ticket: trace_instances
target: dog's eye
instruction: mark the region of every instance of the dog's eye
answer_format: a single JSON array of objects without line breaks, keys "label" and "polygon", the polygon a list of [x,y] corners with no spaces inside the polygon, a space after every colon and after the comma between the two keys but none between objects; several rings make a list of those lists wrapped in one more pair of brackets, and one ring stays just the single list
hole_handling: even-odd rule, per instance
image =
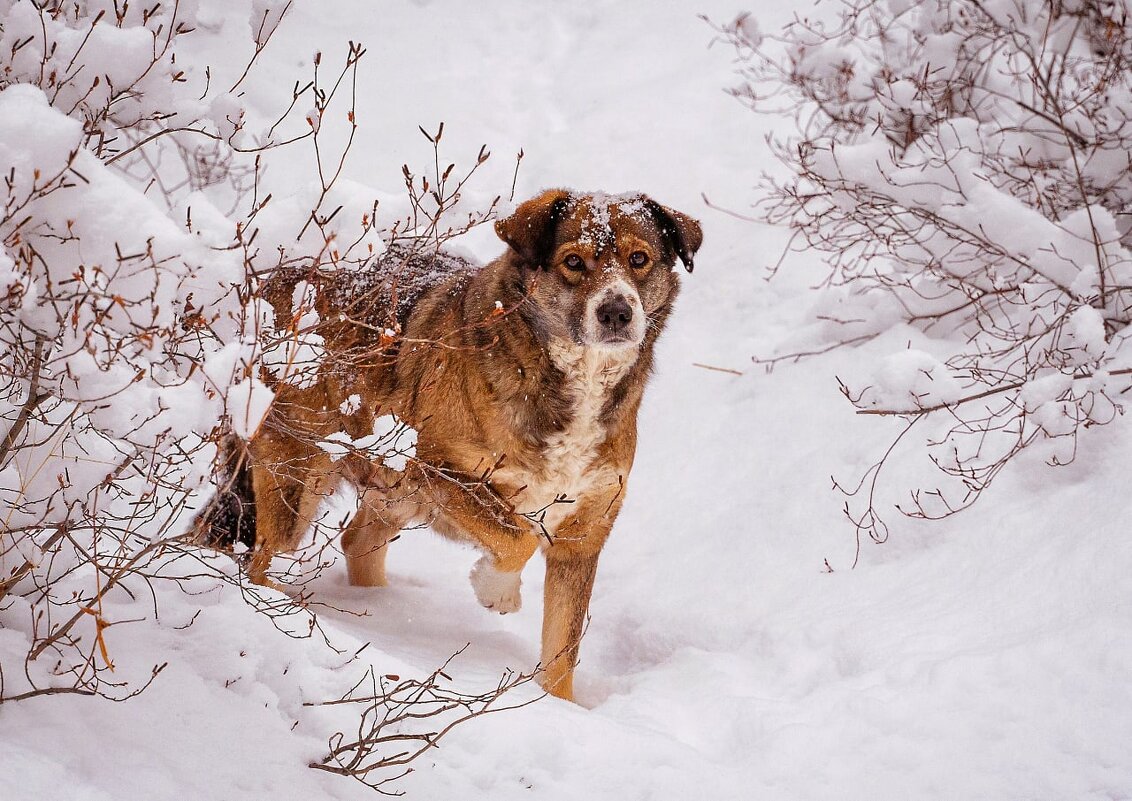
[{"label": "dog's eye", "polygon": [[581,271],[585,269],[585,264],[583,259],[576,254],[570,254],[565,258],[564,263],[567,268],[573,271]]},{"label": "dog's eye", "polygon": [[630,255],[629,260],[630,264],[635,268],[640,268],[646,265],[649,261],[648,255],[642,251],[635,251]]}]

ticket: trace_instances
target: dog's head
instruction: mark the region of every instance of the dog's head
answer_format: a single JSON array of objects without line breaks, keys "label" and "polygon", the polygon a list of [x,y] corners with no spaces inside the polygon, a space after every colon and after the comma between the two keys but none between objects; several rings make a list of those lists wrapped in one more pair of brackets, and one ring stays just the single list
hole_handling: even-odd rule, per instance
[{"label": "dog's head", "polygon": [[603,194],[550,190],[520,205],[512,215],[495,223],[496,232],[515,252],[525,291],[537,310],[539,324],[549,335],[582,345],[614,349],[638,347],[646,338],[650,326],[662,319],[677,291],[679,280],[674,268],[678,259],[690,273],[694,256],[703,239],[699,222],[640,194],[612,196]]}]

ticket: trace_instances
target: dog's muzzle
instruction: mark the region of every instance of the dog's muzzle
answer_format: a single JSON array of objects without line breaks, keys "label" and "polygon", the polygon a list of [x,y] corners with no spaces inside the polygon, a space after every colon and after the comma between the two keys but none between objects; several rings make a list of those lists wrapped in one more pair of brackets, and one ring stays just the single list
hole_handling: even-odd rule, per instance
[{"label": "dog's muzzle", "polygon": [[588,304],[586,326],[589,342],[596,344],[635,346],[642,341],[645,329],[644,316],[639,297],[635,289],[624,281],[618,281],[593,296]]}]

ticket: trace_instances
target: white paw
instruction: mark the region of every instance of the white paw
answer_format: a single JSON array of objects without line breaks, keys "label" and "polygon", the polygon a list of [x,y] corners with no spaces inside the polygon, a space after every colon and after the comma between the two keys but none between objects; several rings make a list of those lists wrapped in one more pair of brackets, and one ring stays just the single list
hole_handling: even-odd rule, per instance
[{"label": "white paw", "polygon": [[470,579],[478,601],[486,608],[504,614],[518,611],[521,607],[521,572],[504,572],[496,570],[491,557],[485,555],[477,561],[470,574]]}]

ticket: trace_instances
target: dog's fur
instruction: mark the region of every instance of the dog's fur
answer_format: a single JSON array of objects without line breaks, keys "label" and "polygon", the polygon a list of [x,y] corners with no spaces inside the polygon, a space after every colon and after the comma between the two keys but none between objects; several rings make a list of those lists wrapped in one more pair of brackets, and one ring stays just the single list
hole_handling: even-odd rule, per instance
[{"label": "dog's fur", "polygon": [[[486,607],[503,613],[519,609],[520,572],[537,547],[543,546],[546,562],[542,655],[546,688],[558,697],[573,698],[572,677],[600,551],[620,509],[635,451],[637,411],[653,359],[653,348],[678,292],[677,258],[689,269],[703,237],[698,222],[640,195],[614,197],[550,190],[525,203],[495,226],[508,252],[481,269],[443,252],[426,258],[397,248],[363,273],[308,274],[292,270],[272,278],[268,291],[280,331],[294,325],[293,291],[301,279],[314,285],[328,356],[315,384],[302,389],[278,382],[272,411],[249,447],[251,482],[237,464],[228,498],[210,518],[254,524],[254,548],[248,569],[250,580],[264,584],[273,554],[297,547],[324,497],[342,477],[358,486],[361,506],[341,537],[352,585],[384,586],[386,545],[403,527],[426,522],[442,534],[470,541],[484,551],[471,576],[477,598]],[[375,417],[391,412],[420,432],[415,457],[402,473],[357,455],[334,461],[316,443],[341,429],[356,439],[372,433]]]}]

